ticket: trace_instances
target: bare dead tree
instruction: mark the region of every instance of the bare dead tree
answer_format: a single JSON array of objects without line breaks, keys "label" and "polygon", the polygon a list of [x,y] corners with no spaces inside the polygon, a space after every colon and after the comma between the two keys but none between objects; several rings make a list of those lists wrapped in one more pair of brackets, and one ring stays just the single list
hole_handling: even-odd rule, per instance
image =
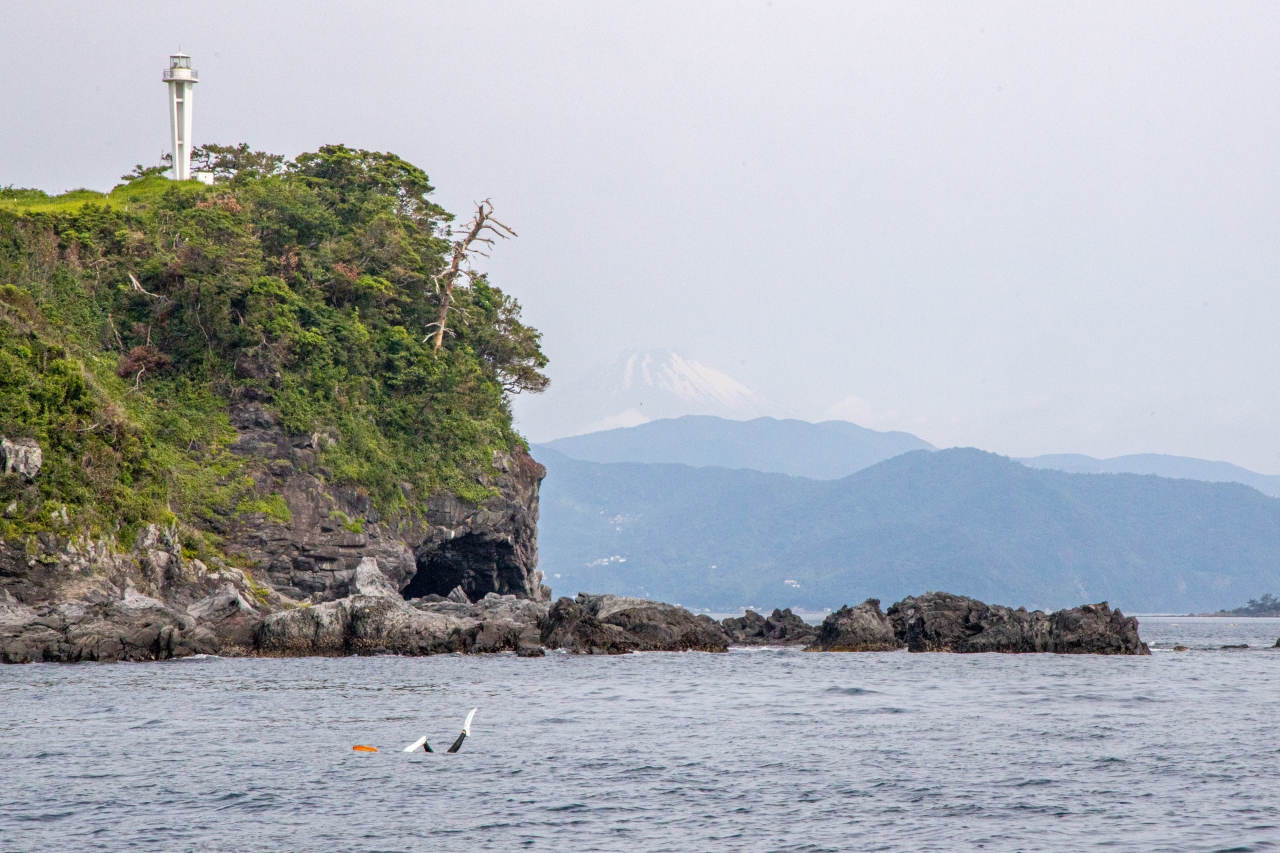
[{"label": "bare dead tree", "polygon": [[427,329],[433,329],[422,342],[434,339],[433,352],[439,353],[445,333],[454,334],[447,328],[448,312],[460,310],[452,305],[454,287],[458,284],[460,276],[472,277],[476,274],[470,268],[470,259],[473,255],[488,256],[477,244],[493,245],[496,237],[504,239],[517,236],[512,229],[493,218],[494,207],[488,199],[478,203],[476,216],[467,224],[465,236],[453,243],[449,266],[432,280],[440,300],[437,322],[428,325]]},{"label": "bare dead tree", "polygon": [[135,292],[139,292],[149,297],[161,300],[162,303],[168,300],[166,297],[160,294],[156,294],[146,290],[132,273],[128,273],[128,277]]}]

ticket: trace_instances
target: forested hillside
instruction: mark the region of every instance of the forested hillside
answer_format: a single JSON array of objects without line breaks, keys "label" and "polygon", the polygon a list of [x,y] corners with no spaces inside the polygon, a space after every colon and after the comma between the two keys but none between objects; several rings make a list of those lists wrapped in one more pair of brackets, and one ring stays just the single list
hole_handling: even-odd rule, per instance
[{"label": "forested hillside", "polygon": [[542,490],[541,568],[558,589],[640,595],[720,610],[790,606],[819,609],[869,597],[891,601],[924,590],[945,590],[984,599],[1050,609],[1106,599],[1128,611],[1210,612],[1273,589],[1280,578],[1280,501],[1246,486],[1124,474],[1074,474],[1028,468],[1010,459],[971,449],[907,452],[837,481],[819,481],[754,471],[666,464],[596,463],[574,460],[545,448],[538,455],[549,471]]},{"label": "forested hillside", "polygon": [[442,489],[475,501],[492,491],[483,481],[496,451],[524,447],[511,425],[508,393],[544,387],[538,332],[521,323],[519,303],[469,267],[468,232],[481,241],[505,233],[486,204],[466,227],[433,203],[427,174],[394,155],[329,146],[289,161],[241,146],[197,150],[200,165],[216,173],[215,185],[172,181],[141,167],[108,195],[81,190],[55,197],[33,190],[0,190],[0,436],[39,441],[44,467],[32,483],[18,476],[0,477],[0,539],[25,539],[45,533],[115,536],[126,548],[137,530],[149,523],[181,529],[184,546],[194,554],[217,554],[216,520],[251,513],[287,518],[287,502],[257,485],[243,457],[228,450],[235,436],[227,413],[239,401],[263,406],[289,435],[309,436],[320,478],[365,495],[383,518],[411,518],[425,512],[428,499]]}]

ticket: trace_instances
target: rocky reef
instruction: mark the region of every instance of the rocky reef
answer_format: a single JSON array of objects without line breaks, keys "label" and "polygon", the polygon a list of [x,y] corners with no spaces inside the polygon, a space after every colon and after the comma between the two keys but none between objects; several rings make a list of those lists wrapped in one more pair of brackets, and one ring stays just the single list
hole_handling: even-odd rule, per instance
[{"label": "rocky reef", "polygon": [[316,605],[278,612],[263,619],[256,632],[253,653],[265,656],[336,656],[360,654],[426,655],[451,652],[486,653],[513,651],[522,656],[541,656],[540,627],[547,610],[545,603],[490,592],[477,603],[462,603],[438,596],[406,602],[379,571],[372,558],[358,568],[354,595]]},{"label": "rocky reef", "polygon": [[1139,637],[1137,620],[1112,610],[1106,602],[1085,605],[1051,613],[987,604],[974,599],[942,592],[930,592],[918,597],[909,597],[891,606],[886,616],[895,634],[912,652],[941,651],[963,653],[983,652],[1147,655],[1149,650]]},{"label": "rocky reef", "polygon": [[788,609],[775,609],[768,618],[748,609],[743,616],[726,618],[721,624],[734,645],[786,646],[810,644],[817,635],[818,630]]},{"label": "rocky reef", "polygon": [[853,608],[845,606],[825,618],[813,643],[808,647],[808,651],[838,651],[851,652],[874,651],[890,651],[902,648],[904,644],[896,634],[893,626],[880,609],[878,599],[869,599]]},{"label": "rocky reef", "polygon": [[684,608],[637,598],[579,593],[576,600],[562,598],[550,608],[542,629],[542,641],[548,648],[588,654],[613,654],[634,651],[726,651],[731,640],[721,624],[707,616],[695,616]]},{"label": "rocky reef", "polygon": [[[374,557],[365,556],[344,582],[348,596],[303,604],[262,587],[238,569],[187,568],[194,576],[183,587],[188,599],[198,587],[208,592],[184,606],[172,595],[164,601],[139,590],[130,566],[171,567],[181,558],[159,537],[150,548],[114,561],[116,589],[99,580],[82,584],[76,598],[32,606],[0,590],[0,659],[7,663],[160,660],[204,653],[274,657],[509,652],[532,658],[554,649],[576,654],[623,654],[638,651],[724,651],[732,645],[805,646],[807,651],[890,651],[976,653],[1150,654],[1137,632],[1137,620],[1100,603],[1049,613],[1000,606],[942,592],[906,598],[882,612],[876,598],[829,614],[820,627],[810,626],[788,610],[776,610],[767,618],[753,612],[719,622],[674,605],[621,596],[584,594],[554,602],[492,591],[472,603],[458,586],[446,597],[434,593],[408,600]],[[81,553],[79,563],[62,566],[69,574],[93,565],[94,555]],[[97,554],[99,571],[108,555]]]}]

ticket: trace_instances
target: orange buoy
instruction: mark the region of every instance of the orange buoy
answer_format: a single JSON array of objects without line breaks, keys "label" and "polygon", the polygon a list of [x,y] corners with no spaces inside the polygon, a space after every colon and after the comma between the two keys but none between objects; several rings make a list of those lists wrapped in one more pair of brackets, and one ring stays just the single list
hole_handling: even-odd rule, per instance
[{"label": "orange buoy", "polygon": [[353,751],[364,752],[378,752],[378,749],[376,747],[364,745],[353,745]]}]

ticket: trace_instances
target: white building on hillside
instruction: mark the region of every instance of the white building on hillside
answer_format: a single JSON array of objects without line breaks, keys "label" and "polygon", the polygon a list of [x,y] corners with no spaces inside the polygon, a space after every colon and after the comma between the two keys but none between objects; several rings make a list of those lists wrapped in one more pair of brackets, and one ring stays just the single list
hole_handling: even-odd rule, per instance
[{"label": "white building on hillside", "polygon": [[190,171],[193,101],[194,86],[198,81],[198,73],[191,68],[190,57],[182,53],[170,56],[170,67],[164,70],[162,80],[168,84],[172,147],[173,179],[178,180],[188,180],[192,177]]}]

